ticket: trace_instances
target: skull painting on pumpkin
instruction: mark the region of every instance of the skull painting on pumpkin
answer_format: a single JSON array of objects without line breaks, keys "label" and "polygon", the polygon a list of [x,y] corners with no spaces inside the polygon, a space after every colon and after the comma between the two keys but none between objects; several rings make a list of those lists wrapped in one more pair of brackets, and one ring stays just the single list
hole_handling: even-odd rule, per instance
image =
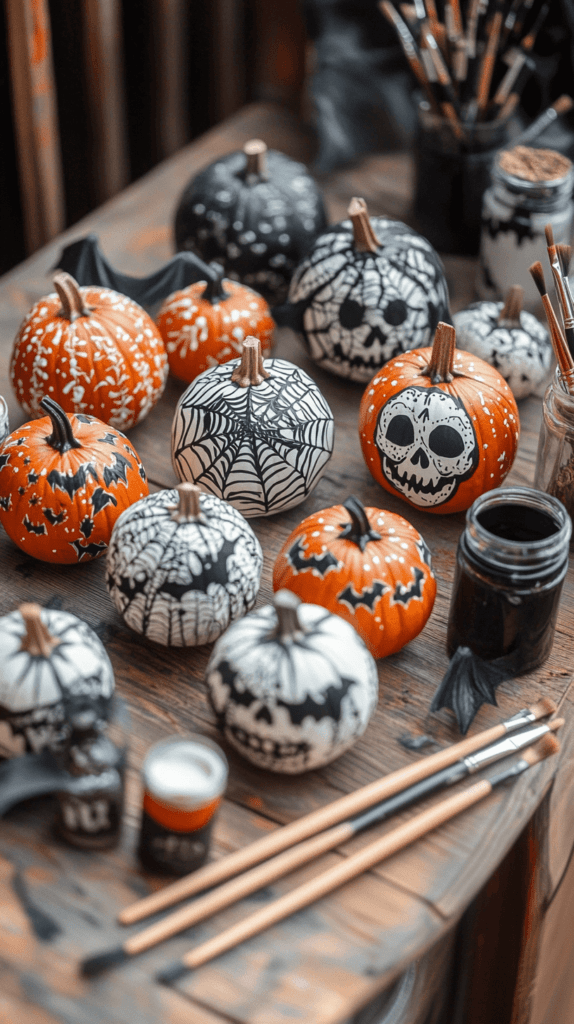
[{"label": "skull painting on pumpkin", "polygon": [[475,431],[471,420],[461,401],[437,388],[410,386],[391,398],[382,408],[378,418],[375,440],[380,456],[383,475],[392,487],[414,504],[425,508],[442,504],[454,495],[460,483],[474,473],[478,463],[479,452]]}]

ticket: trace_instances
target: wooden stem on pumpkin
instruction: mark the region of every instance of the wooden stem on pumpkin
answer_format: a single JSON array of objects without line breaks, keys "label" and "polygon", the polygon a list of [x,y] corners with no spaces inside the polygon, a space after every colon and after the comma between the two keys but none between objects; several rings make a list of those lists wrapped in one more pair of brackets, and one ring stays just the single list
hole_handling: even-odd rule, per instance
[{"label": "wooden stem on pumpkin", "polygon": [[277,616],[277,626],[274,634],[277,640],[284,642],[292,639],[296,636],[306,632],[299,619],[298,612],[298,608],[301,603],[299,597],[292,592],[286,589],[281,589],[274,594],[273,603]]},{"label": "wooden stem on pumpkin", "polygon": [[66,413],[54,400],[49,397],[44,397],[39,404],[50,417],[53,429],[52,434],[46,438],[47,443],[61,454],[73,448],[79,448],[83,446],[74,436],[71,423]]},{"label": "wooden stem on pumpkin", "polygon": [[267,169],[267,146],[262,140],[256,139],[252,139],[245,143],[243,148],[246,158],[245,176],[255,176],[262,180],[266,180],[268,176]]},{"label": "wooden stem on pumpkin", "polygon": [[358,545],[361,551],[364,551],[366,546],[369,541],[380,540],[381,536],[371,528],[365,509],[361,501],[353,496],[351,496],[343,503],[351,518],[351,522],[346,524],[340,524],[343,530],[339,535],[339,539],[346,539]]},{"label": "wooden stem on pumpkin", "polygon": [[215,304],[230,297],[230,293],[226,291],[223,285],[224,273],[224,268],[216,262],[212,262],[209,266],[213,272],[213,276],[207,280],[206,286],[201,296],[202,298]]},{"label": "wooden stem on pumpkin", "polygon": [[200,498],[201,492],[200,488],[196,485],[188,482],[183,482],[177,486],[179,498],[178,505],[174,507],[171,514],[171,518],[178,522],[187,522],[195,520],[201,516]]},{"label": "wooden stem on pumpkin", "polygon": [[369,217],[366,203],[364,199],[355,197],[351,201],[347,212],[352,221],[354,238],[354,246],[357,251],[362,252],[369,252],[376,253],[380,247],[380,242],[374,231]]},{"label": "wooden stem on pumpkin", "polygon": [[54,276],[53,281],[54,286],[59,296],[62,307],[59,315],[72,322],[79,317],[90,315],[90,310],[84,304],[83,299],[78,284],[72,276],[66,272],[60,271]]},{"label": "wooden stem on pumpkin", "polygon": [[19,610],[26,628],[26,632],[23,638],[20,650],[25,651],[34,657],[48,658],[55,647],[59,645],[61,641],[53,636],[51,634],[41,618],[41,607],[35,603],[25,603],[19,606]]},{"label": "wooden stem on pumpkin", "polygon": [[522,286],[518,285],[514,285],[509,290],[506,296],[504,305],[498,317],[498,326],[506,328],[513,328],[520,327],[520,316],[523,306],[523,298],[524,292]]},{"label": "wooden stem on pumpkin", "polygon": [[422,371],[422,375],[430,377],[433,384],[453,381],[453,365],[456,337],[456,333],[454,327],[441,321],[437,326],[433,342],[430,364]]},{"label": "wooden stem on pumpkin", "polygon": [[259,385],[270,376],[264,366],[260,348],[260,340],[252,336],[248,336],[243,343],[243,349],[241,359],[239,363],[234,369],[230,380],[242,387],[255,386]]}]

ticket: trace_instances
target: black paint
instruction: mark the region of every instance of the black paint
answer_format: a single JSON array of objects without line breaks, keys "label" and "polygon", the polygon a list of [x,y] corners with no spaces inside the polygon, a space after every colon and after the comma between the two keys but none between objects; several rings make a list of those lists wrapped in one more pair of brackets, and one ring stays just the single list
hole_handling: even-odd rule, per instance
[{"label": "black paint", "polygon": [[306,570],[315,570],[323,579],[330,570],[339,568],[339,561],[331,552],[327,551],[321,554],[314,554],[306,555],[306,550],[301,540],[299,538],[291,547],[287,553],[287,558],[293,569],[299,572]]},{"label": "black paint", "polygon": [[543,512],[517,504],[506,504],[489,508],[478,514],[477,519],[481,526],[492,534],[503,539],[520,542],[529,542],[542,540],[551,537],[559,532],[559,526],[549,515]]},{"label": "black paint", "polygon": [[197,869],[205,862],[209,849],[213,817],[201,828],[188,832],[178,832],[161,825],[144,810],[142,819],[138,852],[139,859],[145,868],[154,872],[182,875]]},{"label": "black paint", "polygon": [[408,733],[404,733],[398,737],[398,741],[405,749],[418,751],[417,750],[423,749],[431,745],[436,745],[437,741],[425,734],[414,736]]},{"label": "black paint", "polygon": [[363,605],[372,611],[377,600],[389,589],[388,585],[381,581],[375,580],[371,586],[363,588],[360,594],[355,590],[352,584],[349,584],[341,593],[337,595],[337,600],[342,603],[346,603],[353,613],[359,605]]}]

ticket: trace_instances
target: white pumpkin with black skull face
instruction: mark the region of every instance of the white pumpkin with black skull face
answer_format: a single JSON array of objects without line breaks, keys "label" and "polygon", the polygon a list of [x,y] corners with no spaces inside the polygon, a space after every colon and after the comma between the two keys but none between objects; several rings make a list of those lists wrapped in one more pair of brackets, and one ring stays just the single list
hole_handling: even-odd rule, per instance
[{"label": "white pumpkin with black skull face", "polygon": [[260,608],[232,626],[216,644],[206,673],[209,695],[220,727],[228,741],[247,759],[262,768],[282,773],[295,774],[327,764],[347,750],[364,731],[377,703],[378,683],[375,661],[351,625],[317,605],[303,604],[291,591],[279,590],[274,597],[274,605]]},{"label": "white pumpkin with black skull face", "polygon": [[509,385],[516,399],[525,398],[539,387],[548,376],[552,361],[552,348],[547,329],[533,316],[522,309],[523,291],[522,286],[513,286],[509,291],[504,302],[480,301],[455,314],[453,320],[460,347],[477,356],[496,368]]},{"label": "white pumpkin with black skull face", "polygon": [[381,217],[369,218],[364,199],[353,199],[349,207],[350,219],[333,226],[318,238],[311,253],[298,267],[290,286],[289,305],[276,311],[276,319],[298,331],[312,359],[335,374],[366,383],[386,361],[402,352],[428,344],[439,320],[449,319],[448,292],[441,261],[429,242],[404,224]]},{"label": "white pumpkin with black skull face", "polygon": [[400,392],[389,400],[383,408],[377,424],[375,441],[380,453],[382,471],[398,491],[423,508],[437,505],[451,498],[462,481],[469,478],[476,468],[479,455],[476,433],[471,419],[459,399],[436,388],[421,388],[413,386]]},{"label": "white pumpkin with black skull face", "polygon": [[[18,610],[0,618],[0,648],[2,655],[0,670],[0,722],[5,721],[15,740],[13,752],[21,752],[23,736],[25,749],[38,754],[45,747],[55,751],[62,748],[71,735],[74,720],[81,716],[83,723],[90,715],[94,724],[107,719],[114,687],[114,676],[110,661],[100,640],[86,623],[71,613],[54,609],[43,609],[35,604],[22,604]],[[4,741],[2,754],[11,751]]]},{"label": "white pumpkin with black skull face", "polygon": [[253,531],[241,514],[225,502],[211,495],[201,494],[198,487],[185,482],[175,490],[157,492],[131,505],[115,524],[107,554],[107,585],[112,601],[130,628],[156,642],[168,646],[194,646],[214,641],[229,624],[253,607],[259,588],[263,558],[260,545]]},{"label": "white pumpkin with black skull face", "polygon": [[246,516],[270,515],[297,505],[305,499],[320,479],[332,454],[334,441],[334,421],[330,408],[316,385],[304,371],[287,360],[277,359],[262,360],[259,339],[251,337],[244,340],[242,357],[205,371],[194,380],[179,401],[172,425],[172,455],[175,472],[180,479],[194,482],[227,501]]}]

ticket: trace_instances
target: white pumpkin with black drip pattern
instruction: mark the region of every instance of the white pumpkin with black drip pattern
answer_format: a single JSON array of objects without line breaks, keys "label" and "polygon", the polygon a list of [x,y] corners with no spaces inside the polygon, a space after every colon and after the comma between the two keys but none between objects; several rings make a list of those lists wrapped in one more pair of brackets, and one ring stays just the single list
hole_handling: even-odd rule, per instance
[{"label": "white pumpkin with black drip pattern", "polygon": [[552,348],[547,329],[530,313],[522,309],[523,291],[521,286],[516,285],[509,289],[504,302],[478,301],[453,316],[459,347],[477,356],[496,368],[507,382],[516,399],[526,398],[547,380],[552,361]]},{"label": "white pumpkin with black drip pattern", "polygon": [[149,639],[166,646],[194,646],[215,641],[228,625],[253,607],[259,588],[263,557],[259,541],[243,516],[227,503],[211,495],[201,493],[198,487],[185,482],[176,489],[156,492],[134,504],[116,521],[107,554],[107,584],[111,599],[129,627]]},{"label": "white pumpkin with black drip pattern", "polygon": [[351,747],[365,730],[377,703],[378,683],[376,663],[363,642],[351,625],[317,605],[305,604],[292,592],[280,589],[275,595],[273,604],[258,609],[230,627],[215,646],[206,673],[209,694],[219,726],[227,740],[247,759],[259,767],[286,774],[295,774],[326,765]]},{"label": "white pumpkin with black drip pattern", "polygon": [[316,385],[304,370],[283,359],[262,359],[259,340],[250,336],[244,341],[242,357],[204,371],[193,381],[179,401],[172,425],[172,454],[174,469],[180,480],[191,481],[227,501],[247,517],[273,514],[295,506],[304,500],[317,484],[332,454],[334,441],[334,421],[330,408]]},{"label": "white pumpkin with black drip pattern", "polygon": [[12,734],[30,752],[38,753],[47,748],[54,751],[62,749],[71,735],[75,717],[90,715],[94,723],[105,721],[109,715],[111,698],[114,690],[114,675],[110,661],[102,643],[87,623],[70,613],[62,610],[42,608],[37,604],[27,603],[0,619],[0,721],[6,722]]},{"label": "white pumpkin with black drip pattern", "polygon": [[332,373],[365,383],[391,358],[409,350],[429,344],[439,320],[450,320],[447,286],[441,261],[428,241],[405,224],[382,217],[369,217],[364,199],[354,198],[348,209],[349,219],[332,226],[317,239],[310,255],[301,262],[292,279],[287,304],[273,312],[278,324],[292,327],[300,336],[311,358]]}]

